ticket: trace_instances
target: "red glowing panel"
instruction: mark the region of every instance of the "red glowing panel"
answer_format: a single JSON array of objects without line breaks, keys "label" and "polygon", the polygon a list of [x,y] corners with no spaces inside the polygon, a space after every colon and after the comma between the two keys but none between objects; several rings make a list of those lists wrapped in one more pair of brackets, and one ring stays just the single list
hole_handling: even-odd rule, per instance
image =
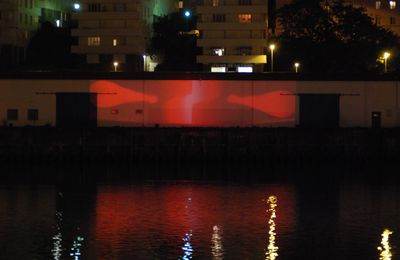
[{"label": "red glowing panel", "polygon": [[[245,81],[201,80],[155,80],[109,81],[101,80],[92,82],[91,91],[99,93],[98,98],[98,113],[99,125],[124,125],[128,126],[143,125],[152,126],[156,124],[163,126],[236,126],[279,124],[283,122],[294,123],[295,97],[290,94],[295,92],[295,86],[293,82]],[[105,110],[108,107],[119,111],[118,115],[111,116],[109,110]]]},{"label": "red glowing panel", "polygon": [[273,91],[262,95],[241,97],[236,95],[230,95],[228,98],[228,102],[238,104],[256,109],[274,117],[283,119],[292,117],[295,112],[295,98],[290,92],[286,91]]},{"label": "red glowing panel", "polygon": [[98,107],[112,107],[127,103],[143,102],[152,103],[156,103],[159,99],[155,96],[151,95],[147,95],[142,92],[127,88],[121,87],[118,83],[110,81],[100,80],[95,82],[91,84],[91,93],[99,93],[97,103]]}]

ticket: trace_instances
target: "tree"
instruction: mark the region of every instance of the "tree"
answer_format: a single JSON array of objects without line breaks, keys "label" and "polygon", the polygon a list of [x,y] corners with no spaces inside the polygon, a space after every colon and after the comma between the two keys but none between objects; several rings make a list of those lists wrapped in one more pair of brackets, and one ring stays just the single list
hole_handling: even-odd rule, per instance
[{"label": "tree", "polygon": [[296,0],[291,4],[283,6],[277,13],[278,23],[282,26],[283,32],[277,39],[280,43],[281,49],[280,60],[289,64],[294,60],[299,60],[302,64],[302,69],[314,73],[364,73],[374,71],[380,71],[382,67],[376,61],[378,57],[382,54],[383,50],[391,50],[392,53],[398,53],[399,38],[391,32],[379,27],[375,25],[371,19],[362,8],[356,8],[341,1],[337,0]]},{"label": "tree", "polygon": [[191,16],[186,18],[182,13],[173,13],[171,15],[159,18],[153,25],[154,36],[152,39],[150,52],[160,58],[163,62],[155,68],[159,71],[189,71],[202,70],[197,63],[196,65],[196,57],[200,52],[196,45],[197,36],[193,34],[196,23],[196,17]]},{"label": "tree", "polygon": [[41,27],[31,39],[27,49],[27,60],[26,62],[29,67],[45,68],[49,69],[70,67],[73,61],[72,55],[70,52],[70,47],[72,44],[72,40],[68,29],[54,27],[50,22],[44,22]]}]

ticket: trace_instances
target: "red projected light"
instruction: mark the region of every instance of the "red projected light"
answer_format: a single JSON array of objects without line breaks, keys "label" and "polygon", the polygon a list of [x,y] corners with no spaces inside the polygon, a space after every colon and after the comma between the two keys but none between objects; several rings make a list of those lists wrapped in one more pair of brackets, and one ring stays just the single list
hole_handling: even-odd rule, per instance
[{"label": "red projected light", "polygon": [[158,100],[157,96],[147,95],[142,92],[137,91],[121,87],[121,86],[114,82],[110,81],[101,80],[94,82],[91,86],[91,93],[99,93],[97,103],[99,107],[112,107],[123,104],[128,103],[142,102],[151,103],[156,103]]},{"label": "red projected light", "polygon": [[252,97],[252,96],[241,97],[236,95],[230,95],[228,98],[228,102],[238,104],[256,109],[276,118],[288,118],[293,116],[295,112],[295,98],[290,92],[286,91],[273,91],[270,92]]}]

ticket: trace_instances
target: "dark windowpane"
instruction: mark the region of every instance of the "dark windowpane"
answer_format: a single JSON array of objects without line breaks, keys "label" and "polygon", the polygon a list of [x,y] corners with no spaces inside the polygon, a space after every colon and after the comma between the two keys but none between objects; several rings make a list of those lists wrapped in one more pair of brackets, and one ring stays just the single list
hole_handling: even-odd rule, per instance
[{"label": "dark windowpane", "polygon": [[18,110],[16,109],[8,109],[7,112],[7,120],[18,120]]},{"label": "dark windowpane", "polygon": [[28,109],[28,120],[30,120],[34,121],[38,120],[38,109]]}]

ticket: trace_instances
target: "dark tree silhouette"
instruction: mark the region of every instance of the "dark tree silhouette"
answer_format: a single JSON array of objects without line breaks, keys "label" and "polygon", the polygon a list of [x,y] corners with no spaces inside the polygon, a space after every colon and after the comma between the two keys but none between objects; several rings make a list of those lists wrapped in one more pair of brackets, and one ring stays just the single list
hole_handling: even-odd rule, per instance
[{"label": "dark tree silhouette", "polygon": [[[291,4],[283,6],[277,13],[278,22],[282,26],[283,32],[276,40],[280,42],[280,67],[289,66],[296,60],[301,62],[303,71],[311,73],[356,73],[381,72],[383,67],[377,60],[384,50],[390,50],[395,58],[398,52],[399,38],[391,32],[375,25],[364,9],[356,8],[341,1],[317,0],[296,0]],[[390,68],[395,69],[397,62],[393,57]]]},{"label": "dark tree silhouette", "polygon": [[69,30],[67,29],[54,27],[51,23],[45,22],[37,32],[32,38],[28,46],[27,53],[27,65],[31,68],[47,68],[49,69],[66,68],[71,66],[73,61],[72,55],[70,52],[70,47],[72,43]]},{"label": "dark tree silhouette", "polygon": [[160,18],[153,24],[154,36],[152,39],[150,52],[160,57],[162,62],[157,66],[156,70],[161,71],[192,71],[201,70],[201,67],[196,62],[196,57],[200,52],[196,45],[197,36],[193,34],[196,23],[196,17],[192,16],[188,18],[181,13],[174,13],[170,15]]}]

